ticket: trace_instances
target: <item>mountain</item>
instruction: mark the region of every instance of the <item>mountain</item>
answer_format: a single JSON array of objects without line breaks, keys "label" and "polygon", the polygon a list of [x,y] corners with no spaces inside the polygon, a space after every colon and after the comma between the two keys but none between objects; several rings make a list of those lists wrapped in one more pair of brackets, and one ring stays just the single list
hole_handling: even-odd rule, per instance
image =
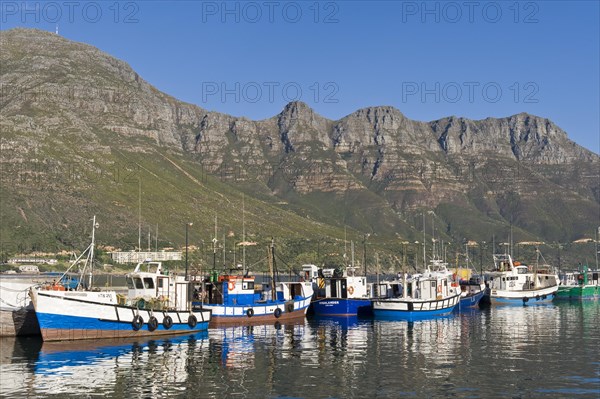
[{"label": "mountain", "polygon": [[505,241],[511,225],[516,241],[568,242],[591,234],[600,222],[599,156],[570,141],[566,132],[546,118],[523,113],[504,118],[469,119],[452,116],[429,122],[412,121],[393,107],[368,107],[335,121],[322,117],[302,101],[288,104],[281,113],[269,119],[254,121],[209,111],[164,94],[142,79],[129,65],[89,45],[74,42],[46,31],[18,29],[0,32],[0,106],[2,189],[0,210],[2,241],[21,251],[79,245],[88,239],[81,234],[91,214],[97,214],[106,228],[99,231],[101,242],[126,248],[137,246],[139,210],[145,235],[153,235],[158,224],[162,244],[182,245],[185,222],[194,221],[197,228],[192,238],[196,244],[211,241],[215,214],[221,231],[240,236],[243,203],[248,232],[258,240],[273,236],[315,243],[329,237],[339,245],[346,225],[353,240],[364,240],[364,235],[384,250],[397,247],[399,240],[418,241],[422,234],[424,212],[435,211],[425,219],[429,235],[434,223],[438,239],[458,243],[466,239],[491,242],[493,235]]}]

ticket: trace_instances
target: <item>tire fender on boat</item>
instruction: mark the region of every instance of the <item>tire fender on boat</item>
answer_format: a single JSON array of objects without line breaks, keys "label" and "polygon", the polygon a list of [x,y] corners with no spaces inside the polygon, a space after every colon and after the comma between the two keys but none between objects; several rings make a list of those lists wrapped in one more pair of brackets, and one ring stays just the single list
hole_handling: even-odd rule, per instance
[{"label": "tire fender on boat", "polygon": [[164,328],[168,330],[169,329],[172,327],[173,323],[173,322],[172,318],[168,315],[166,315],[163,319],[163,323],[162,323]]},{"label": "tire fender on boat", "polygon": [[144,323],[144,321],[142,317],[139,314],[135,316],[134,317],[131,323],[134,331],[137,331],[141,329]]},{"label": "tire fender on boat", "polygon": [[294,311],[294,304],[292,303],[288,303],[286,306],[286,311],[290,313]]},{"label": "tire fender on boat", "polygon": [[250,309],[248,309],[246,313],[248,318],[250,318],[254,315],[254,311],[251,307]]},{"label": "tire fender on boat", "polygon": [[156,317],[152,316],[151,316],[148,321],[148,329],[149,331],[153,331],[157,329],[158,327],[158,321]]},{"label": "tire fender on boat", "polygon": [[274,311],[274,315],[277,319],[278,318],[280,317],[282,312],[281,309],[277,308]]},{"label": "tire fender on boat", "polygon": [[351,286],[347,288],[349,289],[347,290],[350,295],[352,295],[354,292],[354,288],[355,287]]},{"label": "tire fender on boat", "polygon": [[197,324],[197,319],[195,315],[191,314],[190,315],[188,318],[188,322],[187,323],[190,328],[195,328]]}]

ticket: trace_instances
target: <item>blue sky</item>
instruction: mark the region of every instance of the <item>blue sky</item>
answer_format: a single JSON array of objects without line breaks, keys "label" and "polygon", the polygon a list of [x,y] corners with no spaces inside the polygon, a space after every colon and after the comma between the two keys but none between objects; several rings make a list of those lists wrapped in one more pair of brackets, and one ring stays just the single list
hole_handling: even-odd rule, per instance
[{"label": "blue sky", "polygon": [[57,24],[63,37],[93,45],[129,63],[141,76],[159,89],[175,97],[210,110],[261,120],[276,115],[290,100],[301,99],[327,118],[338,119],[362,107],[381,105],[393,105],[410,118],[427,121],[453,115],[475,119],[509,116],[523,111],[549,118],[565,130],[574,141],[596,152],[600,152],[600,14],[598,1],[472,1],[389,1],[305,1],[208,2],[182,1],[65,2],[1,1],[1,29],[24,26],[54,31]]}]

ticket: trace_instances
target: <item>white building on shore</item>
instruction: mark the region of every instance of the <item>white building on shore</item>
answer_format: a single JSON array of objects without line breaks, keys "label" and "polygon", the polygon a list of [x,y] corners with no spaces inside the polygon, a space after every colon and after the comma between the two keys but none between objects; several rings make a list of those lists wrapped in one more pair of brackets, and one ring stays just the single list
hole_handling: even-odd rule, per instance
[{"label": "white building on shore", "polygon": [[129,251],[127,252],[110,252],[111,258],[114,262],[122,264],[129,263],[138,263],[143,262],[147,260],[156,261],[163,261],[182,260],[182,251],[175,251],[141,252]]}]

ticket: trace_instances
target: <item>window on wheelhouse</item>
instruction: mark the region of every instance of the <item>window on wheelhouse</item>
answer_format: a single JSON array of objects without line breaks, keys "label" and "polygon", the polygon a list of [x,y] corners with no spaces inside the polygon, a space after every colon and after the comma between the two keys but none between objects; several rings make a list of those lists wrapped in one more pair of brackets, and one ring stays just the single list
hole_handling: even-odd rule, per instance
[{"label": "window on wheelhouse", "polygon": [[528,273],[528,268],[526,267],[519,267],[517,268],[518,274],[524,274]]},{"label": "window on wheelhouse", "polygon": [[150,277],[145,277],[144,280],[144,285],[146,289],[153,289],[154,287],[154,282],[152,278]]},{"label": "window on wheelhouse", "polygon": [[137,277],[134,278],[135,288],[138,289],[144,289],[144,286],[142,281],[141,278]]},{"label": "window on wheelhouse", "polygon": [[133,279],[131,277],[127,276],[126,278],[126,282],[128,289],[133,289],[134,287]]}]

